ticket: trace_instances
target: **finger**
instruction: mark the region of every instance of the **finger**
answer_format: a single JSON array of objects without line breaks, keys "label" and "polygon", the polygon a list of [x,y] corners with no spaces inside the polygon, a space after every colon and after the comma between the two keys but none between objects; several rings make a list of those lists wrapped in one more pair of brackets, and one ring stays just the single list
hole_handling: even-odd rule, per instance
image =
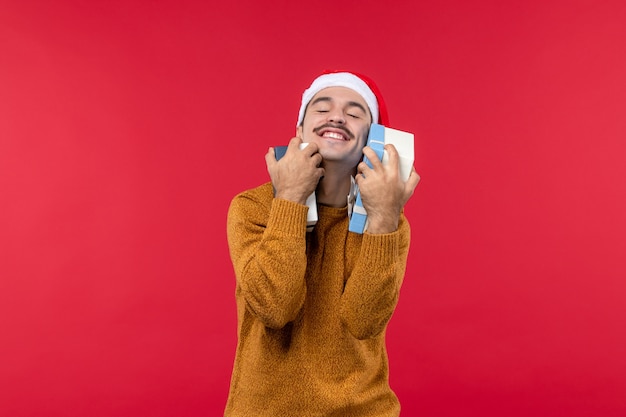
[{"label": "finger", "polygon": [[413,168],[411,173],[408,179],[407,180],[405,187],[406,190],[410,190],[411,194],[418,184],[421,178],[414,168]]},{"label": "finger", "polygon": [[364,176],[360,171],[355,177],[354,179],[356,184],[360,189],[361,187],[361,181],[363,181],[365,177]]},{"label": "finger", "polygon": [[382,163],[373,149],[368,146],[367,146],[363,148],[363,154],[367,157],[371,164],[373,169],[379,169],[382,167]]},{"label": "finger", "polygon": [[415,167],[412,167],[412,170],[410,175],[414,175],[417,179],[417,182],[418,184],[421,179],[421,176],[416,172]]},{"label": "finger", "polygon": [[298,137],[293,137],[290,141],[288,145],[288,151],[294,149],[292,148],[299,149],[300,144],[302,143],[302,139],[301,139]]},{"label": "finger", "polygon": [[369,173],[373,172],[373,169],[368,166],[367,163],[362,161],[362,162],[359,163],[357,167],[357,172],[362,175],[360,176],[366,177]]},{"label": "finger", "polygon": [[267,160],[269,157],[275,161],[276,161],[275,150],[275,148],[274,147],[270,147],[269,146],[268,151],[265,156]]},{"label": "finger", "polygon": [[387,153],[388,159],[388,165],[392,166],[398,166],[399,162],[399,155],[397,150],[393,144],[387,144],[383,147]]},{"label": "finger", "polygon": [[268,169],[278,162],[277,161],[275,155],[275,149],[271,146],[265,156],[265,158],[266,164]]},{"label": "finger", "polygon": [[323,160],[323,158],[321,154],[320,153],[316,153],[312,155],[311,158],[315,164],[316,167],[319,167]]},{"label": "finger", "polygon": [[319,148],[317,144],[312,142],[311,142],[302,150],[307,156],[311,156],[313,155],[319,151]]}]

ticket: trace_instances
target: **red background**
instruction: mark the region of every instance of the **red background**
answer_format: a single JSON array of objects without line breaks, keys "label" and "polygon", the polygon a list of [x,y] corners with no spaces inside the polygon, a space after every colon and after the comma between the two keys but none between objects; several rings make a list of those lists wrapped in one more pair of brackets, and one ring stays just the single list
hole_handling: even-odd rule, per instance
[{"label": "red background", "polygon": [[626,116],[626,3],[619,1],[362,1],[322,2],[67,1],[14,1],[0,1],[0,409],[5,416],[218,416],[223,412],[236,342],[235,284],[226,244],[225,219],[229,201],[237,192],[268,180],[263,159],[268,146],[285,143],[293,135],[301,91],[325,68],[350,68],[375,78],[388,104],[392,127],[416,132],[416,166],[423,179],[406,209],[413,227],[413,242],[401,299],[388,331],[392,385],[401,399],[405,416],[626,416],[626,260]]}]

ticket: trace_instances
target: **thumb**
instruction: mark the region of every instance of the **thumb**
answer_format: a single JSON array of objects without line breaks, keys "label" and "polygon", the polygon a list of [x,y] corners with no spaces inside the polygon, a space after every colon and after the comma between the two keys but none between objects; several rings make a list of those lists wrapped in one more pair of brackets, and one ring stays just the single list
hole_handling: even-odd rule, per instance
[{"label": "thumb", "polygon": [[265,156],[266,166],[267,164],[268,169],[278,162],[277,161],[275,155],[275,149],[271,146]]}]

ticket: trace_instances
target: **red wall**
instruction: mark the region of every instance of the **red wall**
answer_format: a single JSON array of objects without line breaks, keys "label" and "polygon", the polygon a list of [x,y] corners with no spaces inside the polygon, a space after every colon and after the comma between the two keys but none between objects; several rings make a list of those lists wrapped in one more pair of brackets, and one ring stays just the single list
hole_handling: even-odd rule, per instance
[{"label": "red wall", "polygon": [[218,416],[224,408],[236,341],[235,285],[225,239],[225,211],[235,193],[268,180],[263,159],[268,146],[285,143],[293,135],[301,92],[323,68],[349,68],[372,76],[385,94],[393,127],[417,133],[416,166],[423,179],[406,210],[413,227],[413,245],[400,303],[388,330],[391,382],[401,400],[405,416],[626,416],[626,280],[626,116],[626,7],[623,1],[407,1],[279,2],[107,1],[13,1],[0,1],[0,409],[5,416]]}]

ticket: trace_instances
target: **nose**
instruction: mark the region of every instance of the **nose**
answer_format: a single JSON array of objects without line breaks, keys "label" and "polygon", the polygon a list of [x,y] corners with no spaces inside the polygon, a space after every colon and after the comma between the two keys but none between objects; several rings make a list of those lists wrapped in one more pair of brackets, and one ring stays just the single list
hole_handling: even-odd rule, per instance
[{"label": "nose", "polygon": [[344,124],[345,122],[345,115],[344,115],[342,110],[337,108],[330,111],[329,110],[328,116],[328,120],[331,122],[338,124]]}]

